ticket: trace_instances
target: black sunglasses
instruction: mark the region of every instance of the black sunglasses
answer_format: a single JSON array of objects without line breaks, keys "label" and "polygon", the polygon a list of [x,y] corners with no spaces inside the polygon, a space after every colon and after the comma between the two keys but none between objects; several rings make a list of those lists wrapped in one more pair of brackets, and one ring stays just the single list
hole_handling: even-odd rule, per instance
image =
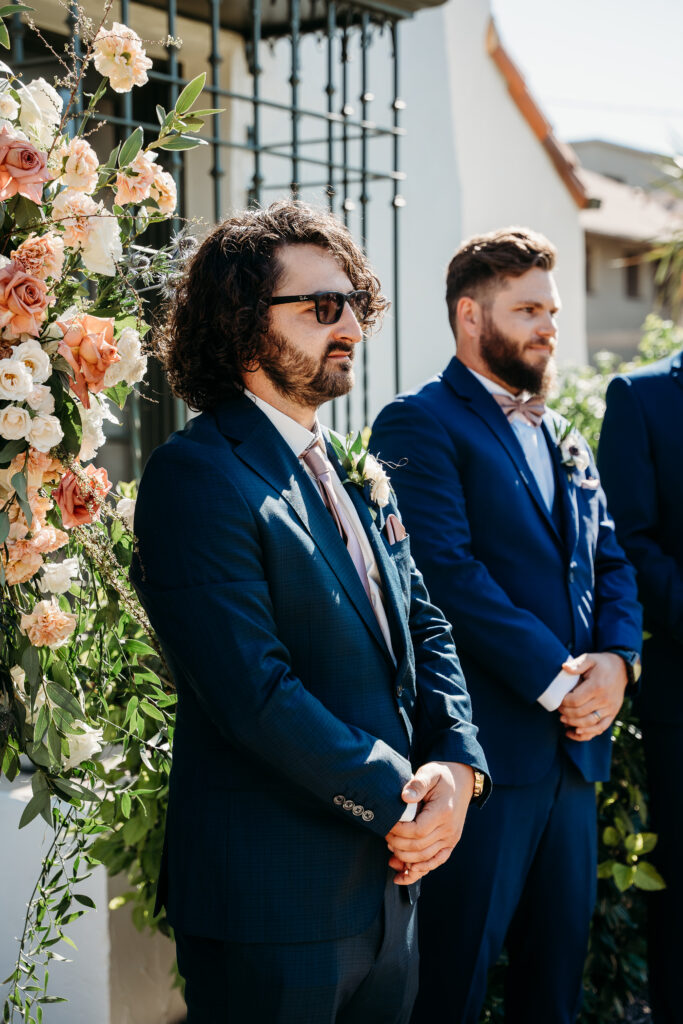
[{"label": "black sunglasses", "polygon": [[271,299],[270,305],[307,301],[314,302],[317,321],[323,325],[333,325],[340,320],[345,302],[347,302],[358,322],[362,324],[367,316],[371,300],[371,294],[365,290],[355,290],[348,293],[334,292],[322,292],[306,295],[282,296]]}]

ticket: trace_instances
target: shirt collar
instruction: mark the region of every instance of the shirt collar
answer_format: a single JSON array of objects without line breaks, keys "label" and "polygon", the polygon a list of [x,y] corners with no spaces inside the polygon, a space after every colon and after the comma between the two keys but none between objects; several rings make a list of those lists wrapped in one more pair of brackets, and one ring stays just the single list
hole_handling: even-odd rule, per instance
[{"label": "shirt collar", "polygon": [[244,393],[268,418],[298,458],[310,446],[321,439],[322,434],[320,425],[316,417],[313,431],[307,429],[292,418],[251,392],[248,388],[244,388]]}]

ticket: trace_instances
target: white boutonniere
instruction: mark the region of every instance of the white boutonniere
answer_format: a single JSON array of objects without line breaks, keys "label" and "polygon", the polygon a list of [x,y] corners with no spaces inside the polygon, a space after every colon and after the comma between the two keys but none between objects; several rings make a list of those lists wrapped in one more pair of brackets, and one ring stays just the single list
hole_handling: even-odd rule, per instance
[{"label": "white boutonniere", "polygon": [[389,502],[392,491],[388,476],[378,461],[367,449],[363,443],[362,435],[359,431],[356,435],[349,433],[343,439],[330,432],[330,440],[337,456],[347,475],[346,483],[355,484],[368,493],[370,502],[383,509]]},{"label": "white boutonniere", "polygon": [[[574,472],[585,473],[590,464],[590,459],[586,449],[585,442],[581,435],[569,422],[564,428],[556,427],[556,442],[559,448],[562,465],[566,470],[570,478],[573,476]],[[599,477],[585,477],[580,482],[581,487],[587,489],[597,489],[599,485]]]}]

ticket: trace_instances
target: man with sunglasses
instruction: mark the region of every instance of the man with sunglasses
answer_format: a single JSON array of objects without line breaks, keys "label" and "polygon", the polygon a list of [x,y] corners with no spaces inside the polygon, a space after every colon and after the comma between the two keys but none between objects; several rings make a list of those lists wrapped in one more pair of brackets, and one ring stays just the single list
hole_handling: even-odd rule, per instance
[{"label": "man with sunglasses", "polygon": [[[175,932],[179,969],[185,980],[189,1022],[267,1022],[271,1024],[397,1024],[408,1020],[416,988],[415,902],[418,879],[447,858],[458,840],[469,802],[485,798],[489,784],[449,626],[429,600],[387,488],[371,461],[357,463],[349,479],[316,415],[319,405],[351,389],[355,347],[382,316],[386,303],[365,256],[334,217],[291,201],[237,214],[217,227],[198,250],[175,296],[158,348],[173,390],[200,414],[151,456],[141,483],[135,522],[138,545],[131,576],[161,641],[179,693],[160,897]],[[410,819],[418,864],[394,856],[403,818]]]}]

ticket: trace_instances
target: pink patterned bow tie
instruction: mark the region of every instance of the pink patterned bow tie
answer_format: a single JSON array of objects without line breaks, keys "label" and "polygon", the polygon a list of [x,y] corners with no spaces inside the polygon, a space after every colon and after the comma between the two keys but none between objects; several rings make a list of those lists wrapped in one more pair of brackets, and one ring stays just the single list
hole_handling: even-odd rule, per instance
[{"label": "pink patterned bow tie", "polygon": [[524,399],[507,394],[499,393],[491,393],[493,397],[499,405],[510,422],[515,415],[519,415],[526,422],[535,427],[540,427],[546,408],[544,401],[538,396],[534,396]]}]

